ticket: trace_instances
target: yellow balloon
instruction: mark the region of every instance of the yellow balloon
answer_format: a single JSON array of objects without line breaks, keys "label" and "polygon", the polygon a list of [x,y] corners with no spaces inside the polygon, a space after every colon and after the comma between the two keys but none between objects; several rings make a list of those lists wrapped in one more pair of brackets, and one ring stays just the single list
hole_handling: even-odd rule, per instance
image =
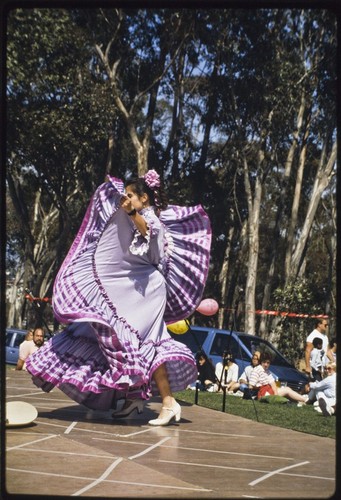
[{"label": "yellow balloon", "polygon": [[187,324],[186,320],[181,320],[177,322],[167,325],[167,327],[172,333],[177,334],[183,334],[187,332],[189,328],[188,323]]}]

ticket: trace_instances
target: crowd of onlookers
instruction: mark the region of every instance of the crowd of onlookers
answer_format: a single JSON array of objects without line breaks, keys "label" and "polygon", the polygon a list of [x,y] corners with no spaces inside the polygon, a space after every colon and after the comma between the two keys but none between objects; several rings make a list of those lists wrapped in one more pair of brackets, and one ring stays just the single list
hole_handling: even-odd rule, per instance
[{"label": "crowd of onlookers", "polygon": [[221,392],[225,391],[229,394],[249,399],[260,399],[266,396],[280,396],[301,406],[307,404],[313,404],[315,410],[326,416],[330,416],[336,413],[336,337],[329,341],[326,331],[329,323],[324,319],[319,319],[315,325],[315,329],[307,336],[305,350],[305,371],[308,377],[308,383],[298,392],[289,387],[284,381],[278,382],[271,373],[270,366],[272,360],[270,353],[255,351],[252,354],[251,362],[239,377],[239,368],[231,351],[227,350],[223,351],[222,361],[214,366],[204,351],[199,351],[196,356],[198,371],[198,381],[189,388],[212,392]]},{"label": "crowd of onlookers", "polygon": [[[199,351],[196,356],[198,371],[198,381],[189,388],[212,392],[221,392],[225,391],[229,394],[249,399],[260,399],[266,396],[280,396],[296,403],[300,406],[307,404],[313,404],[316,411],[321,413],[325,416],[330,416],[336,413],[336,350],[337,346],[336,337],[329,340],[327,334],[328,322],[324,318],[316,321],[314,330],[307,336],[305,350],[305,371],[308,377],[308,382],[302,390],[298,392],[289,387],[284,381],[278,382],[272,374],[270,367],[272,361],[271,356],[267,351],[261,352],[256,350],[252,353],[251,364],[244,369],[243,373],[239,376],[239,369],[232,352],[227,349],[223,353],[222,360],[214,366],[204,351]],[[25,362],[27,358],[44,344],[44,330],[40,326],[28,331],[24,341],[20,345],[18,362],[15,370],[25,370]]]}]

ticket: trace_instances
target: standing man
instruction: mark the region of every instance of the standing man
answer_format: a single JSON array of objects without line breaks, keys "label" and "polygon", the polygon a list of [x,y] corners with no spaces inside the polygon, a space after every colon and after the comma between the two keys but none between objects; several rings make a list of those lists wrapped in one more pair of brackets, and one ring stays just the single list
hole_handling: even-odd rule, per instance
[{"label": "standing man", "polygon": [[306,340],[305,357],[305,362],[306,366],[304,371],[311,376],[312,370],[310,363],[310,358],[311,352],[313,348],[313,339],[316,337],[322,339],[322,350],[326,353],[328,349],[329,341],[328,337],[326,333],[328,326],[328,321],[325,319],[318,319],[315,324],[315,328],[308,336]]},{"label": "standing man", "polygon": [[33,339],[24,343],[22,343],[19,349],[19,358],[17,363],[16,370],[26,370],[26,366],[25,362],[29,355],[30,355],[37,351],[44,343],[44,330],[40,327],[36,327],[33,332]]}]

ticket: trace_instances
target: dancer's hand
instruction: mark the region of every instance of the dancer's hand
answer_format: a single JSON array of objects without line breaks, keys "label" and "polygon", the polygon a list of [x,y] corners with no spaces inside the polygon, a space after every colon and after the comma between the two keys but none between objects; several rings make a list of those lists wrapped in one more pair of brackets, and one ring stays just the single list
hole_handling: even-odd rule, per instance
[{"label": "dancer's hand", "polygon": [[122,207],[127,213],[131,212],[134,208],[130,199],[125,195],[123,195],[120,200],[121,209]]}]

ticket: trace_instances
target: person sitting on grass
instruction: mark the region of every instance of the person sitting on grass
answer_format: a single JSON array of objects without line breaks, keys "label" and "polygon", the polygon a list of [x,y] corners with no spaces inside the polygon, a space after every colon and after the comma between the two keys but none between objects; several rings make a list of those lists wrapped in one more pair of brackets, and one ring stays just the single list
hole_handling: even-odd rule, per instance
[{"label": "person sitting on grass", "polygon": [[239,391],[244,394],[245,389],[247,389],[251,373],[253,369],[254,368],[259,365],[260,352],[259,351],[255,351],[252,356],[250,365],[246,366],[242,374],[239,378],[237,382],[233,382],[231,385],[230,390],[236,393]]},{"label": "person sitting on grass", "polygon": [[325,416],[330,416],[335,414],[336,406],[336,362],[331,362],[326,365],[327,376],[323,379],[321,381],[311,382],[308,384],[309,388],[309,402],[314,403],[315,409],[320,412]]},{"label": "person sitting on grass", "polygon": [[222,362],[217,363],[215,370],[216,381],[217,380],[215,389],[219,392],[222,388],[226,388],[229,393],[233,393],[231,388],[238,380],[238,375],[239,369],[238,365],[234,361],[234,357],[231,351],[225,350],[223,353],[223,357]]},{"label": "person sitting on grass", "polygon": [[306,403],[309,399],[308,395],[302,395],[287,386],[283,387],[277,387],[274,378],[269,369],[272,359],[270,354],[266,352],[262,352],[260,356],[260,364],[253,369],[249,381],[249,388],[252,390],[257,390],[257,399],[267,395],[278,395],[299,403]]},{"label": "person sitting on grass", "polygon": [[196,358],[198,370],[198,375],[199,387],[198,387],[201,391],[205,391],[214,386],[215,378],[215,372],[214,367],[204,351],[200,351],[196,354]]}]

